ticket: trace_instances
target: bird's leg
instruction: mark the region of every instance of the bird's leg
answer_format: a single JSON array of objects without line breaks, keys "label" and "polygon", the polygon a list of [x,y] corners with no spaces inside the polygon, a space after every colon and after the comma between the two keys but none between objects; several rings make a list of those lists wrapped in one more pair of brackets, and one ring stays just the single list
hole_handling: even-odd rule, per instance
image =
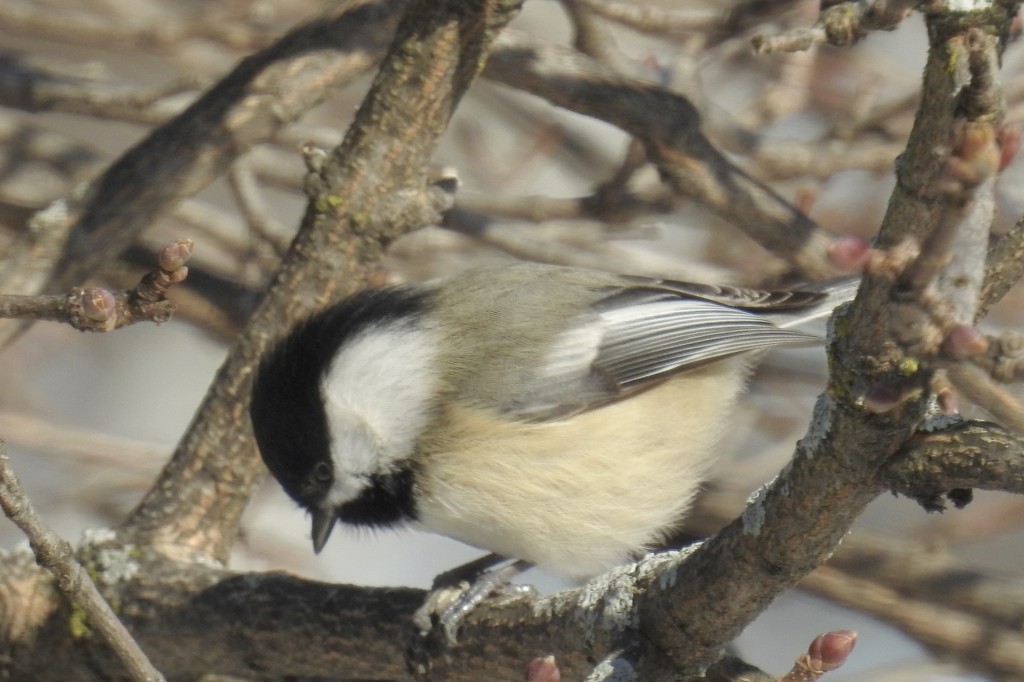
[{"label": "bird's leg", "polygon": [[527,562],[510,560],[494,554],[490,554],[436,576],[431,592],[412,618],[421,635],[426,635],[436,626],[441,627],[446,643],[450,646],[456,645],[458,631],[466,617],[482,602],[493,594],[503,598],[515,598],[534,591],[531,586],[512,586],[509,581],[533,566]]}]

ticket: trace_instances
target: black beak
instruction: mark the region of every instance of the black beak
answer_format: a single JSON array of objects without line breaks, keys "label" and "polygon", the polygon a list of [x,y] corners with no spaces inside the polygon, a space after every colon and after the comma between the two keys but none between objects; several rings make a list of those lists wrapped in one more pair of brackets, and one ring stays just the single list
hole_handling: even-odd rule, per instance
[{"label": "black beak", "polygon": [[327,542],[335,525],[337,519],[333,511],[327,511],[317,508],[311,509],[312,523],[312,540],[315,553],[319,554]]}]

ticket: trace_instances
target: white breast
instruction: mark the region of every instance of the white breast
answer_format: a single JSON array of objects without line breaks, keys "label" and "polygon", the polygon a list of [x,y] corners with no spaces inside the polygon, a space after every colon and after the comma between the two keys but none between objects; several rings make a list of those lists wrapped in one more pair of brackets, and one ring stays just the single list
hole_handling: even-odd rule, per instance
[{"label": "white breast", "polygon": [[[580,578],[590,577],[655,544],[678,523],[707,474],[721,430],[720,414],[729,408],[743,387],[745,358],[734,358],[683,374],[628,399],[557,422],[541,424],[512,424],[476,409],[450,410],[451,432],[446,439],[432,444],[428,465],[421,470],[418,507],[423,527],[505,556],[524,559],[559,574]],[[459,441],[464,447],[452,449]]]}]

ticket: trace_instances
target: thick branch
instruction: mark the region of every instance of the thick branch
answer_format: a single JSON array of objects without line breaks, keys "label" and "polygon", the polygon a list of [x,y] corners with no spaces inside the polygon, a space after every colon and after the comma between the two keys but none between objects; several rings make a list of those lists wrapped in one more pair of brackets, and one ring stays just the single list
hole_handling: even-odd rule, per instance
[{"label": "thick branch", "polygon": [[[406,678],[402,648],[409,615],[424,598],[420,590],[359,588],[308,581],[282,574],[235,574],[209,566],[173,563],[145,548],[134,546],[104,547],[100,544],[85,550],[87,565],[95,575],[112,577],[103,588],[134,637],[168,679],[199,679],[211,674],[232,675],[245,679],[278,680],[299,677],[333,679],[402,679]],[[69,612],[39,598],[50,590],[51,579],[13,553],[0,556],[4,570],[0,574],[0,614],[37,613],[33,627],[18,629],[2,642],[6,669],[38,682],[75,680],[104,682],[125,679],[115,659],[68,635]],[[19,617],[6,621],[19,625]]]},{"label": "thick branch", "polygon": [[425,185],[424,170],[455,106],[478,69],[496,32],[515,14],[517,2],[423,2],[411,4],[399,28],[395,42],[342,144],[324,160],[316,152],[309,155],[317,161],[306,181],[310,200],[301,228],[271,288],[223,366],[191,425],[159,480],[126,523],[132,540],[156,542],[172,554],[185,548],[224,560],[232,543],[240,515],[262,473],[247,419],[248,392],[255,363],[272,338],[319,306],[359,288],[368,279],[387,244],[402,233],[439,220],[439,209],[448,207],[449,196]]},{"label": "thick branch", "polygon": [[1024,494],[1024,438],[995,424],[982,422],[964,422],[949,428],[929,433],[921,433],[909,440],[878,474],[880,486],[926,503],[931,507],[942,507],[941,498],[946,492],[957,489],[979,488]]},{"label": "thick branch", "polygon": [[988,253],[980,310],[982,315],[1005,295],[1024,275],[1024,219],[1021,219],[1002,237]]},{"label": "thick branch", "polygon": [[[889,302],[893,283],[884,276],[867,278],[856,301],[834,321],[835,340],[829,389],[817,403],[814,421],[788,468],[749,506],[744,515],[698,549],[671,579],[672,589],[643,605],[640,623],[647,638],[686,674],[697,675],[772,599],[828,559],[856,517],[877,494],[874,473],[903,446],[925,414],[929,369],[910,363],[897,338],[898,320],[894,320]],[[904,157],[901,179],[905,184],[914,178],[916,193],[896,192],[877,243],[892,246],[911,234],[922,238],[934,228],[934,206],[921,198],[937,192],[942,165],[934,169],[936,143],[945,150],[952,139],[953,116],[925,111],[924,106]],[[926,71],[927,104],[953,110],[954,97],[970,80],[971,72],[949,72],[950,49],[968,63],[964,36],[970,29],[948,17],[932,17],[932,46]],[[882,393],[894,396],[884,403],[872,399]]]}]

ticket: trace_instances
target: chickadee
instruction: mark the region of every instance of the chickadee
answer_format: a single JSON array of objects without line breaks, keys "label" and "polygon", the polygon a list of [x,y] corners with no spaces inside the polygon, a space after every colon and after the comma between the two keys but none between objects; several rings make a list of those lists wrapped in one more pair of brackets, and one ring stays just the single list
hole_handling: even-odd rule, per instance
[{"label": "chickadee", "polygon": [[828,312],[855,292],[855,280],[822,290],[771,292],[649,279],[533,263],[473,270],[419,286],[398,286],[361,292],[322,311],[297,326],[264,357],[254,381],[250,416],[263,460],[287,493],[311,514],[313,549],[319,553],[337,522],[382,528],[407,523],[573,578],[590,577],[652,547],[677,527],[715,457],[715,447],[757,351],[777,345],[819,343],[821,338],[785,328]]}]

